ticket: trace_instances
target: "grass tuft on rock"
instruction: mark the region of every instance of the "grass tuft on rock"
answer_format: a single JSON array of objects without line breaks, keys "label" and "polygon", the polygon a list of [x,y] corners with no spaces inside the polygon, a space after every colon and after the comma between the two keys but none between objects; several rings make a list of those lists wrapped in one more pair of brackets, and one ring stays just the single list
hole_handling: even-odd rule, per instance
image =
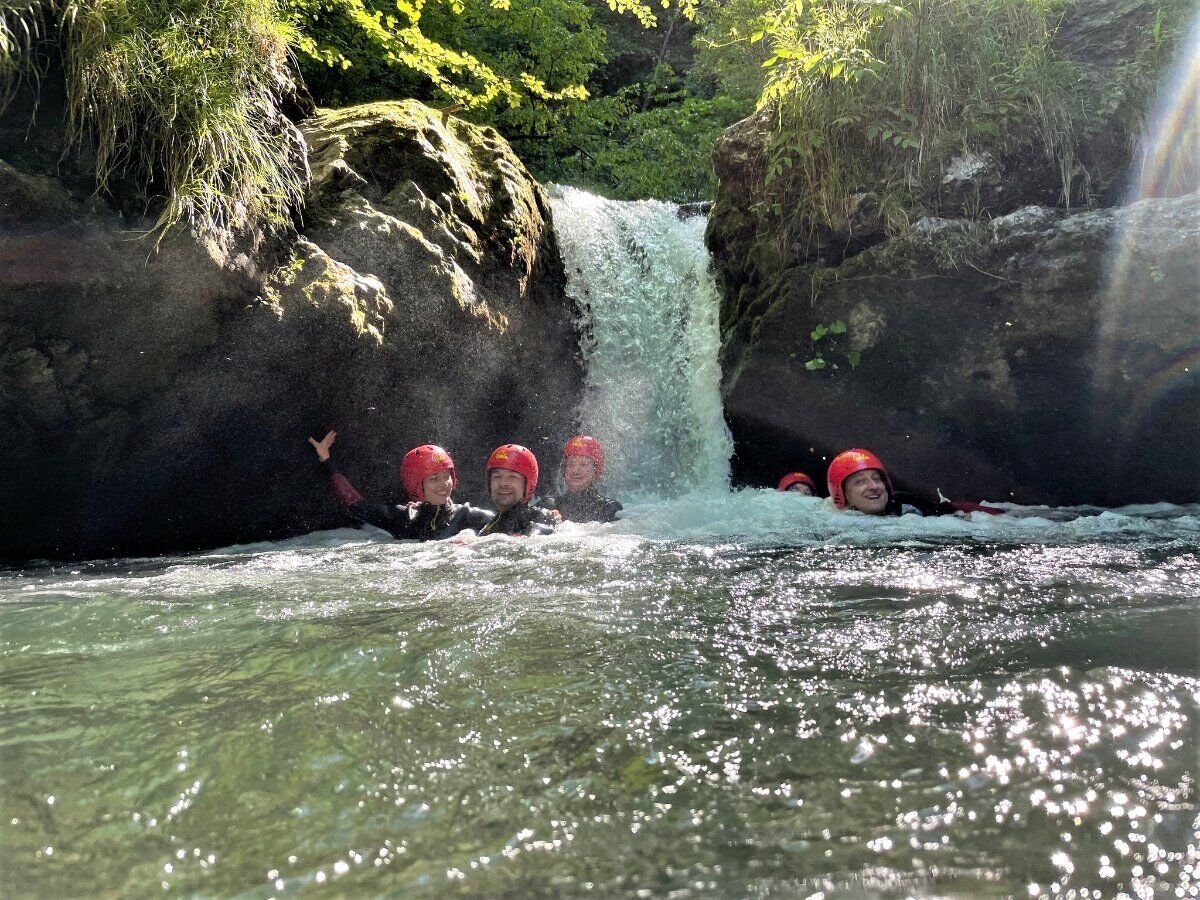
[{"label": "grass tuft on rock", "polygon": [[12,87],[13,80],[27,69],[27,56],[31,48],[42,37],[44,22],[45,4],[40,0],[0,0],[0,112],[8,95],[3,92]]},{"label": "grass tuft on rock", "polygon": [[1181,30],[1186,3],[1162,0],[1153,29],[1147,29],[1130,65],[1109,70],[1073,58],[1055,43],[1060,24],[1072,4],[1064,0],[826,0],[820,3],[787,0],[752,40],[766,42],[772,54],[765,64],[772,75],[759,103],[777,115],[766,178],[772,195],[768,216],[793,235],[846,221],[848,204],[861,191],[876,191],[885,221],[893,233],[926,210],[922,206],[946,161],[963,150],[1003,157],[1011,153],[1041,152],[1059,174],[1063,205],[1088,202],[1087,173],[1078,165],[1081,145],[1117,119],[1135,133],[1165,54]]},{"label": "grass tuft on rock", "polygon": [[68,130],[73,144],[93,156],[98,190],[132,193],[154,207],[160,234],[182,224],[222,245],[241,224],[281,224],[301,202],[303,173],[279,108],[282,95],[293,89],[289,67],[290,25],[273,0],[32,0],[25,5],[1,0],[0,72],[10,84],[36,47],[38,35],[29,24],[48,23],[44,31],[57,35],[66,80]]}]

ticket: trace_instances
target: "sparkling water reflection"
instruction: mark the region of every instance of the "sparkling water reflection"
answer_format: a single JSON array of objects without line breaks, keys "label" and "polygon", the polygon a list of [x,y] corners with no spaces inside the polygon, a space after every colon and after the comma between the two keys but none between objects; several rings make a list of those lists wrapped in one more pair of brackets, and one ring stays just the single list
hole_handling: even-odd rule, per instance
[{"label": "sparkling water reflection", "polygon": [[535,541],[490,538],[463,545],[404,545],[349,531],[189,557],[37,567],[0,574],[0,865],[6,885],[37,894],[182,892],[266,896],[324,887],[332,893],[803,896],[1007,895],[1190,896],[1200,880],[1196,782],[1200,565],[1198,510],[1158,507],[1054,521],[1042,511],[1024,518],[877,522],[830,513],[810,502],[765,491],[636,507],[630,520]]}]

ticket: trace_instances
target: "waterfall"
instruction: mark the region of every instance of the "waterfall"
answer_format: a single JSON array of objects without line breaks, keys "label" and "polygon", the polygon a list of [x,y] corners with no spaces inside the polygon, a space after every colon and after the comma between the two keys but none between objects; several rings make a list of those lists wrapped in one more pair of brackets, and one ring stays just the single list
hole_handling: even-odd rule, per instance
[{"label": "waterfall", "polygon": [[602,441],[606,448],[605,489],[624,498],[673,497],[691,493],[727,490],[732,441],[724,419],[720,394],[718,295],[703,242],[704,218],[681,218],[678,206],[660,201],[614,202],[574,188],[557,187],[552,190],[554,221],[567,271],[567,291],[581,309],[582,353],[587,367],[586,390],[580,413],[581,429]]}]

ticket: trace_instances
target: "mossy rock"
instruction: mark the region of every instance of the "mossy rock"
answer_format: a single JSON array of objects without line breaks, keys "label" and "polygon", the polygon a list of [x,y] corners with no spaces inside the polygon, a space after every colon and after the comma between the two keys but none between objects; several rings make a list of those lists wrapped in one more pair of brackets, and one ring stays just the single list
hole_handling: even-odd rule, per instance
[{"label": "mossy rock", "polygon": [[415,103],[391,103],[320,113],[305,125],[313,179],[298,232],[272,248],[221,254],[182,233],[155,246],[105,203],[76,196],[53,176],[0,163],[0,280],[6,301],[0,313],[0,404],[15,465],[25,475],[0,485],[8,526],[0,529],[0,559],[87,557],[172,551],[281,537],[343,523],[305,439],[338,429],[337,459],[365,495],[400,500],[396,467],[409,447],[433,441],[452,450],[460,471],[459,497],[480,501],[484,460],[495,445],[516,440],[547,458],[571,434],[582,382],[573,304],[566,298],[545,195],[495,132],[462,123]]}]

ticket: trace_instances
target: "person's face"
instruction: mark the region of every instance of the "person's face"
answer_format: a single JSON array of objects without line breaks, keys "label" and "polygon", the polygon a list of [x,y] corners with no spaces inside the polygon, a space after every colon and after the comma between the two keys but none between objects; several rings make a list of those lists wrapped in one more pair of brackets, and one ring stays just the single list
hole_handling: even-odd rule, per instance
[{"label": "person's face", "polygon": [[595,461],[588,457],[575,455],[566,457],[563,469],[564,479],[569,492],[576,492],[588,488],[597,482],[597,467]]},{"label": "person's face", "polygon": [[435,505],[442,505],[449,499],[453,488],[453,479],[450,471],[446,470],[426,477],[422,482],[422,486],[425,502]]},{"label": "person's face", "polygon": [[847,506],[871,515],[880,515],[884,513],[889,499],[887,486],[881,472],[875,469],[869,469],[852,474],[844,481],[843,486]]},{"label": "person's face", "polygon": [[499,513],[518,503],[523,501],[526,481],[524,475],[505,469],[492,469],[489,475],[489,496]]},{"label": "person's face", "polygon": [[807,483],[801,482],[797,482],[787,488],[787,492],[794,492],[809,496],[814,496],[813,489]]}]

